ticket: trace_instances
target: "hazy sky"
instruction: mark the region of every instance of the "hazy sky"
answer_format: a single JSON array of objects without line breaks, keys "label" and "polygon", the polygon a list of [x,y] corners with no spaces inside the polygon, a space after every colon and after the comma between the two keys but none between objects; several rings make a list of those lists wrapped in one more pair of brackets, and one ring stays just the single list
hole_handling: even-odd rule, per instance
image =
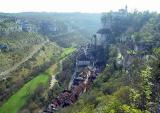
[{"label": "hazy sky", "polygon": [[155,11],[160,12],[160,0],[0,0],[0,12],[27,12],[34,11],[43,12],[41,11],[50,12],[106,12],[112,10],[116,11],[117,10],[121,8],[125,8],[123,7],[127,4],[129,11],[134,11],[132,10],[136,9],[140,11],[148,10],[151,11]]}]

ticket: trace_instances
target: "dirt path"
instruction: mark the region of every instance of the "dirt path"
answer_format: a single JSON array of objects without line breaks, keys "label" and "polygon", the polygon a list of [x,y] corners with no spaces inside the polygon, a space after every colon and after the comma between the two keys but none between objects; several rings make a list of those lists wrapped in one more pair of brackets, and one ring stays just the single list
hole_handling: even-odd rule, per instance
[{"label": "dirt path", "polygon": [[[54,85],[57,81],[55,78],[55,76],[61,72],[62,70],[62,60],[59,61],[60,67],[59,71],[55,74],[53,74],[51,79],[50,82],[50,87],[48,88],[52,89]],[[56,63],[56,65],[57,65],[57,64]]]},{"label": "dirt path", "polygon": [[51,82],[50,80],[50,85],[49,89],[52,89],[54,85],[57,81],[55,78],[55,76],[60,72],[55,73],[57,74],[52,75]]}]

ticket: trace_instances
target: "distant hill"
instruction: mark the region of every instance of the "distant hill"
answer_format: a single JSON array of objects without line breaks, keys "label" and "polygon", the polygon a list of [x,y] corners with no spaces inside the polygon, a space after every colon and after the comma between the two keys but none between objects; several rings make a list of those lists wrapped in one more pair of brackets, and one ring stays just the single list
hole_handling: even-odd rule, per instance
[{"label": "distant hill", "polygon": [[[86,40],[84,39],[87,39],[92,36],[93,32],[94,34],[100,26],[100,15],[102,14],[98,14],[80,13],[39,13],[27,12],[23,13],[16,13],[12,14],[6,13],[8,14],[1,13],[0,16],[2,17],[4,16],[9,18],[10,17],[14,18],[16,24],[20,25],[21,29],[28,32],[38,32],[38,33],[43,35],[46,36],[53,41],[56,41],[60,43],[66,43],[61,40],[61,42],[57,41],[58,39],[57,35],[61,34],[65,34],[69,33],[70,35],[70,37],[67,42],[69,42],[73,43],[73,38],[74,40],[74,44],[75,42],[79,43],[79,41],[85,42]],[[74,31],[74,36],[78,31],[77,38],[77,42],[73,37],[72,39],[72,35],[71,32],[73,33]],[[80,37],[79,34],[83,33],[83,37]],[[67,44],[69,43],[65,44],[70,46],[73,44]],[[84,34],[82,31],[85,31],[85,36]],[[56,35],[56,39],[55,37]],[[67,40],[66,38],[65,40]]]}]

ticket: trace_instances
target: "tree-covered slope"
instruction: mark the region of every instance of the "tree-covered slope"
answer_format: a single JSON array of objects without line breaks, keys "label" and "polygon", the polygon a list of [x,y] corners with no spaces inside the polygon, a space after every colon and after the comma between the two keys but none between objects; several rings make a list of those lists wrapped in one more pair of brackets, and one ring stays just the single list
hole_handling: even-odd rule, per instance
[{"label": "tree-covered slope", "polygon": [[[131,13],[127,13],[127,16],[125,16],[119,12],[112,12],[112,36],[111,40],[114,40],[110,44],[106,50],[107,58],[107,62],[105,70],[102,72],[94,82],[90,90],[86,93],[82,95],[76,103],[69,107],[64,108],[59,111],[61,113],[155,113],[159,112],[159,93],[160,95],[159,89],[160,81],[159,83],[160,72],[159,74],[160,66],[159,68],[160,62],[160,45],[159,41],[160,37],[159,32],[159,25],[160,21],[159,18],[159,14],[153,13],[146,13],[148,12],[141,13],[137,12]],[[103,15],[107,17],[111,13]]]},{"label": "tree-covered slope", "polygon": [[22,32],[18,32],[16,33],[12,33],[7,36],[1,36],[0,39],[0,45],[4,45],[8,47],[6,48],[1,48],[0,58],[0,68],[1,66],[0,73],[1,73],[6,70],[10,68],[16,64],[23,60],[25,60],[26,57],[33,53],[35,53],[40,49],[42,45],[46,40],[45,38],[35,33],[28,33]]}]

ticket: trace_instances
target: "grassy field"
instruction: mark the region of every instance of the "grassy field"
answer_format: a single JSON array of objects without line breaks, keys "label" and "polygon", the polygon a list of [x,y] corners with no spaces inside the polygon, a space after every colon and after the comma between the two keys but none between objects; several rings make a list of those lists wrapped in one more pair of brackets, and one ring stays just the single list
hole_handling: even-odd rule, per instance
[{"label": "grassy field", "polygon": [[70,54],[76,50],[76,48],[64,48],[63,52],[61,54],[61,58],[60,56],[61,59],[65,57]]},{"label": "grassy field", "polygon": [[52,66],[44,73],[40,74],[36,77],[23,86],[19,91],[9,98],[9,100],[4,104],[0,107],[0,113],[17,113],[20,109],[20,108],[24,106],[26,102],[29,98],[34,92],[39,85],[40,84],[47,85],[49,78],[50,75],[56,72],[57,65],[56,64]]}]

